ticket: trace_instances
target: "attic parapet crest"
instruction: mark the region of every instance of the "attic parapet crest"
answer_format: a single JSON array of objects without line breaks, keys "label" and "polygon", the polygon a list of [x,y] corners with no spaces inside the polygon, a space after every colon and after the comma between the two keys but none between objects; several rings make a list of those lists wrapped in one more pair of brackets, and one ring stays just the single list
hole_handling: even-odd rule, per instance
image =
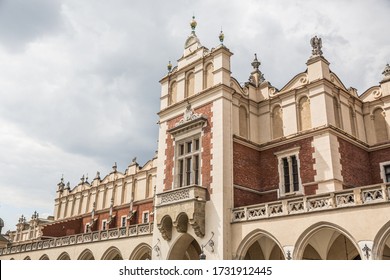
[{"label": "attic parapet crest", "polygon": [[202,114],[198,114],[193,111],[191,107],[191,104],[188,104],[184,113],[184,117],[180,121],[175,124],[175,127],[177,127],[191,121],[193,121],[202,117],[203,116]]},{"label": "attic parapet crest", "polygon": [[317,37],[318,36],[313,36],[315,37],[311,38],[310,43],[312,47],[312,57],[317,56],[322,56],[323,52],[322,51],[322,39]]},{"label": "attic parapet crest", "polygon": [[168,132],[172,134],[173,138],[174,137],[187,131],[195,129],[202,128],[207,121],[207,116],[206,116],[202,114],[195,113],[192,109],[190,104],[188,104],[184,113],[184,117],[178,122],[176,123],[174,127],[168,130]]}]

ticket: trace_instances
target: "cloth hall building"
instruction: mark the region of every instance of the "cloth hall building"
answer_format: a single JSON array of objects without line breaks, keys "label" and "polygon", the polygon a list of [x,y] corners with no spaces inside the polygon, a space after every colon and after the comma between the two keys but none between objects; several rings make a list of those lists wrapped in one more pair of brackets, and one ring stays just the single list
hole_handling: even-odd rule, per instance
[{"label": "cloth hall building", "polygon": [[169,62],[167,75],[160,80],[161,85],[158,150],[155,156],[142,167],[134,159],[123,173],[114,165],[111,173],[103,177],[98,173],[92,181],[82,178],[79,184],[73,187],[61,180],[57,187],[53,217],[43,219],[35,212],[29,221],[24,216],[19,219],[16,230],[0,236],[0,259],[155,259],[287,259],[364,259],[390,259],[390,66],[386,65],[381,81],[359,96],[354,88],[347,88],[332,70],[322,51],[322,39],[315,37],[310,41],[312,50],[308,52],[307,69],[293,77],[283,88],[278,89],[265,79],[260,69],[260,62],[255,54],[249,81],[241,85],[231,74],[230,58],[233,54],[223,43],[223,33],[219,38],[222,44],[211,49],[202,46],[195,32],[196,24],[195,19],[191,23],[192,31],[185,42],[183,54],[174,68]]}]

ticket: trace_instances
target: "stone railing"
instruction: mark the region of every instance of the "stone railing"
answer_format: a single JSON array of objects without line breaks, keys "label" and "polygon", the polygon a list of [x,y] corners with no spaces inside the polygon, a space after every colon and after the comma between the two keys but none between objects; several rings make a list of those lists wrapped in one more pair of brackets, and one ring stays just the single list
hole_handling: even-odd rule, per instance
[{"label": "stone railing", "polygon": [[126,227],[111,229],[103,231],[95,231],[93,232],[54,238],[41,240],[17,245],[12,245],[6,248],[0,250],[0,256],[3,255],[33,251],[72,245],[89,243],[115,239],[122,238],[152,234],[153,230],[153,223],[143,224],[133,225]]},{"label": "stone railing", "polygon": [[378,203],[389,202],[390,194],[390,183],[386,184],[382,184],[366,186],[357,188],[340,191],[309,196],[303,196],[295,198],[285,199],[273,202],[266,203],[235,208],[232,211],[232,222],[238,222],[270,218],[277,216],[283,216],[320,211],[365,205]]},{"label": "stone railing", "polygon": [[200,186],[194,185],[190,185],[192,186],[189,186],[178,188],[161,193],[157,194],[157,205],[162,205],[174,203],[181,201],[196,199],[202,200],[205,201],[206,199],[206,188]]}]

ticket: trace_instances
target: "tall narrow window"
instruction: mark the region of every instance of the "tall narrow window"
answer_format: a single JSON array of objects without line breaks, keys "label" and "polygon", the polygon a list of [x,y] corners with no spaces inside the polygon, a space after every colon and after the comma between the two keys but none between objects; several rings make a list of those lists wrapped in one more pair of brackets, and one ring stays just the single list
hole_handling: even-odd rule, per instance
[{"label": "tall narrow window", "polygon": [[280,182],[279,187],[280,187],[279,191],[279,195],[283,196],[286,195],[300,193],[302,192],[302,188],[300,179],[299,168],[299,158],[298,154],[299,152],[299,148],[294,148],[289,150],[275,153],[278,158],[279,166],[279,178]]},{"label": "tall narrow window", "polygon": [[121,227],[126,227],[127,216],[126,215],[122,215],[124,216],[121,216]]},{"label": "tall narrow window", "polygon": [[170,92],[168,98],[168,105],[171,105],[177,102],[177,86],[176,82],[173,82],[170,87]]},{"label": "tall narrow window", "polygon": [[355,120],[356,122],[355,116],[355,112],[354,112],[352,107],[350,105],[349,110],[350,119],[351,129],[351,134],[354,136],[356,136],[356,129]]},{"label": "tall narrow window", "polygon": [[103,220],[102,223],[101,231],[102,229],[102,231],[107,230],[107,220]]},{"label": "tall narrow window", "polygon": [[196,184],[196,185],[200,184],[200,138],[193,138],[182,141],[178,144],[177,151],[177,186],[180,187]]},{"label": "tall narrow window", "polygon": [[390,161],[386,161],[388,162],[383,162],[379,164],[380,166],[380,176],[384,183],[390,183]]},{"label": "tall narrow window", "polygon": [[386,165],[385,167],[384,165],[385,180],[387,183],[390,183],[390,165]]},{"label": "tall narrow window", "polygon": [[283,165],[284,188],[285,193],[289,193],[290,191],[290,171],[288,159],[287,157],[283,158],[282,157]]},{"label": "tall narrow window", "polygon": [[149,175],[148,178],[147,182],[146,191],[145,198],[149,198],[153,193],[153,184],[152,175]]},{"label": "tall narrow window", "polygon": [[194,73],[190,73],[187,77],[187,93],[186,91],[187,97],[188,97],[192,96],[195,92],[195,77]]},{"label": "tall narrow window", "polygon": [[302,131],[306,130],[311,129],[311,115],[310,102],[308,98],[306,97],[304,97],[299,100],[298,112],[299,110],[299,118],[300,130]]},{"label": "tall narrow window", "polygon": [[273,139],[283,137],[283,121],[282,110],[280,106],[275,106],[272,111],[272,135]]},{"label": "tall narrow window", "polygon": [[247,111],[245,107],[244,106],[240,106],[239,111],[239,135],[246,138],[248,137],[248,120]]},{"label": "tall narrow window", "polygon": [[205,79],[205,88],[208,88],[213,86],[214,81],[214,77],[213,70],[214,70],[213,65],[212,63],[209,63],[206,68]]},{"label": "tall narrow window", "polygon": [[340,119],[341,120],[340,116],[339,103],[336,97],[333,97],[333,104],[335,119],[335,126],[339,128],[341,128],[341,123]]},{"label": "tall narrow window", "polygon": [[144,211],[142,214],[142,223],[149,223],[149,211]]},{"label": "tall narrow window", "polygon": [[373,112],[374,124],[375,134],[376,136],[376,140],[378,143],[381,142],[388,140],[387,124],[385,118],[384,112],[380,107]]}]

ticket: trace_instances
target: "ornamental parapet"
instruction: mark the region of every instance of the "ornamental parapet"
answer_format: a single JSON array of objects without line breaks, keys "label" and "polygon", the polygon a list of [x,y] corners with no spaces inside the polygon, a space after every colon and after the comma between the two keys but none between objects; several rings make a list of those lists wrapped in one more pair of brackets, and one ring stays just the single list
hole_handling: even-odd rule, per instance
[{"label": "ornamental parapet", "polygon": [[385,184],[379,184],[355,188],[334,192],[287,199],[266,203],[234,208],[232,211],[232,223],[271,218],[278,216],[285,216],[306,213],[339,209],[349,207],[363,206],[381,203],[390,203],[390,183]]},{"label": "ornamental parapet", "polygon": [[130,225],[132,226],[118,228],[101,231],[95,231],[93,232],[67,236],[51,238],[12,246],[12,245],[6,248],[0,250],[0,255],[6,255],[10,254],[27,252],[39,250],[44,250],[48,249],[74,245],[77,244],[82,244],[94,242],[98,242],[115,239],[124,238],[128,238],[136,236],[147,235],[153,233],[153,223],[148,223],[144,224]]}]

